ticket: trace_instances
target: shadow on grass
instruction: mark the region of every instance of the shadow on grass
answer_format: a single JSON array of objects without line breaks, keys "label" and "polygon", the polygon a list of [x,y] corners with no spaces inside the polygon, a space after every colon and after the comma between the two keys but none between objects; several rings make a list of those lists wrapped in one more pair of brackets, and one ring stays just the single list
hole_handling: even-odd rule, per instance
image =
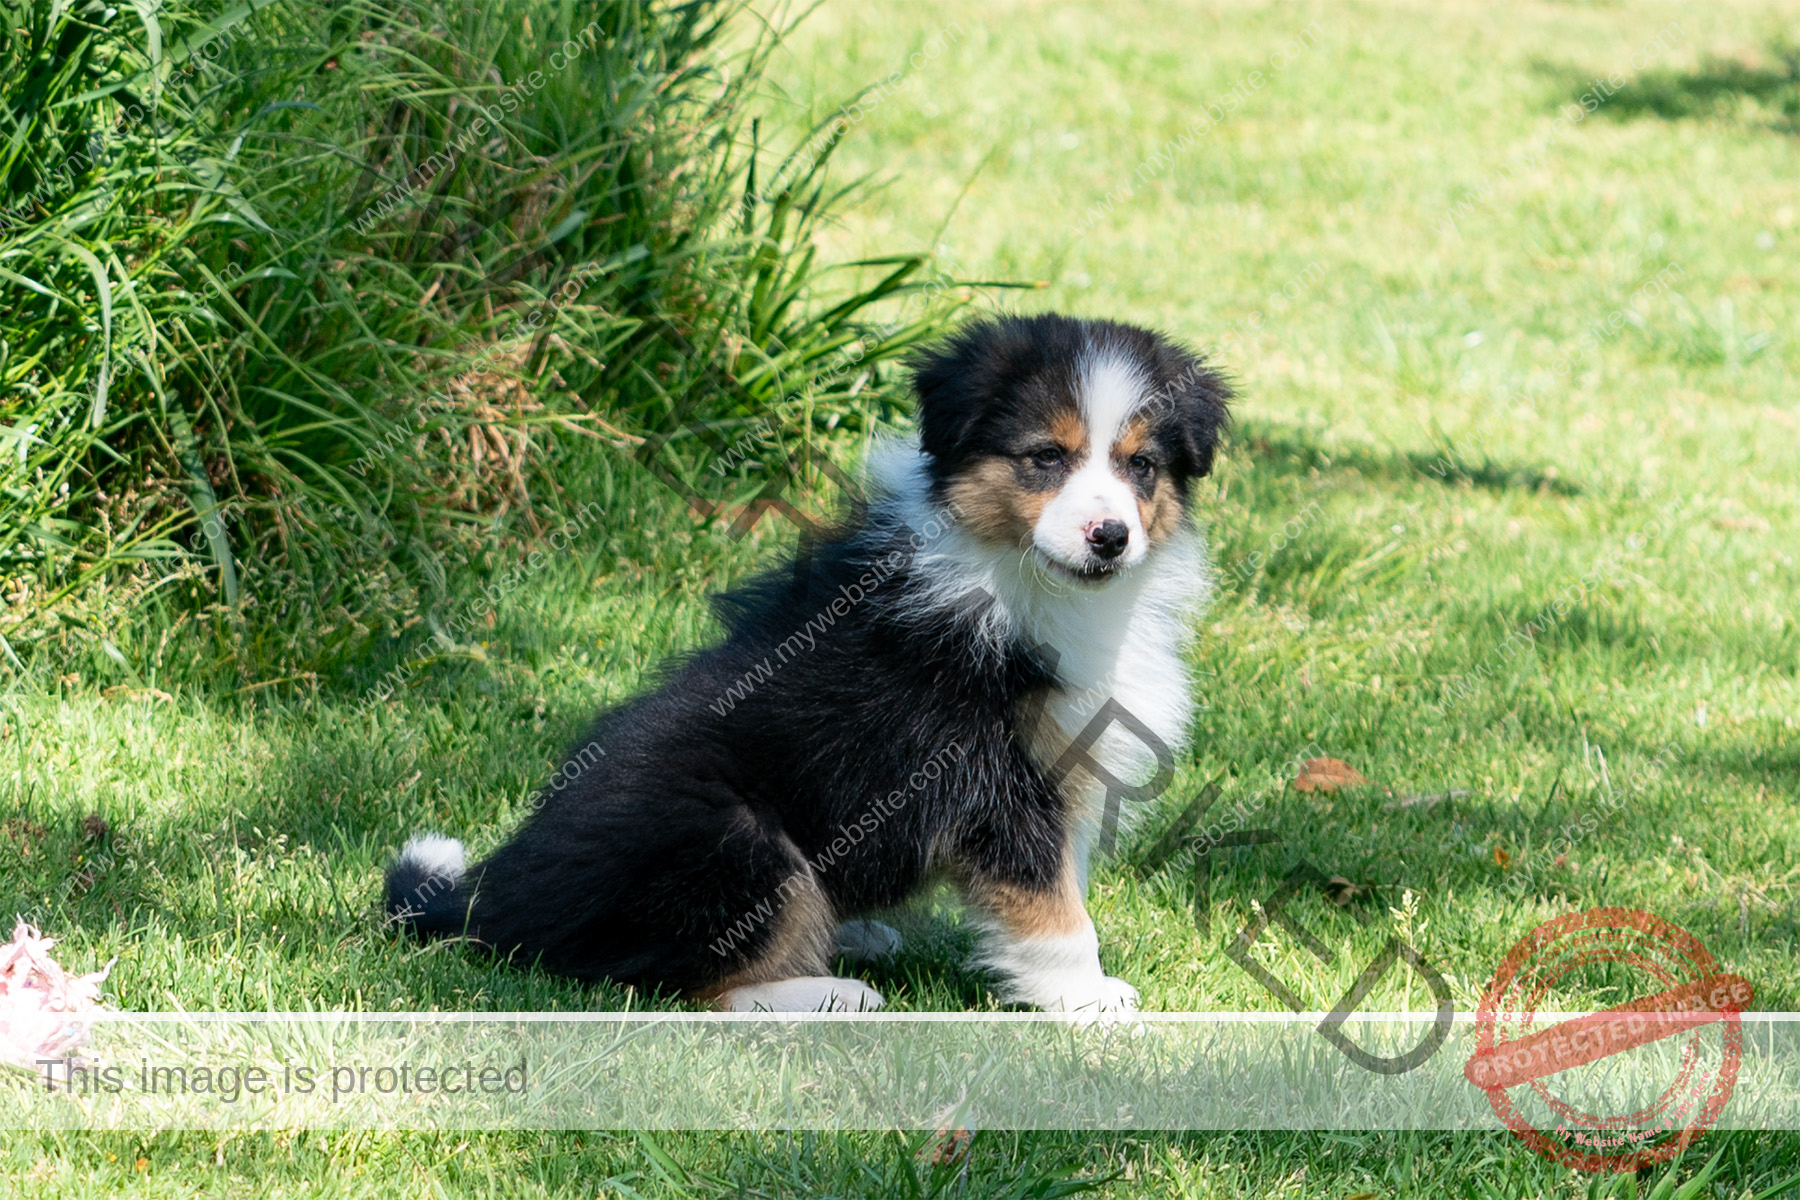
[{"label": "shadow on grass", "polygon": [[1236,437],[1258,459],[1270,462],[1276,469],[1300,473],[1316,467],[1322,471],[1350,469],[1371,478],[1395,481],[1419,480],[1451,486],[1465,485],[1498,492],[1523,491],[1570,497],[1583,495],[1582,487],[1562,477],[1554,466],[1530,466],[1500,462],[1485,456],[1476,464],[1448,449],[1435,453],[1412,451],[1385,453],[1358,446],[1323,447],[1301,428],[1245,422]]},{"label": "shadow on grass", "polygon": [[[1669,121],[1717,117],[1721,119],[1763,124],[1784,133],[1800,133],[1800,47],[1771,43],[1752,63],[1734,59],[1708,58],[1698,67],[1687,71],[1661,70],[1644,73],[1611,96],[1593,115],[1620,120],[1655,118]],[[1594,79],[1605,74],[1558,63],[1538,62],[1533,69],[1550,84],[1555,108],[1563,107],[1589,90]],[[1744,111],[1747,100],[1755,103],[1751,112]]]},{"label": "shadow on grass", "polygon": [[[504,963],[480,947],[451,940],[423,943],[390,926],[382,909],[382,874],[400,846],[416,832],[438,832],[464,840],[472,859],[480,857],[511,832],[520,818],[519,803],[548,771],[542,765],[576,742],[593,713],[570,683],[547,706],[530,678],[475,663],[456,663],[395,700],[361,713],[349,704],[326,704],[271,714],[277,751],[263,776],[236,801],[230,836],[238,853],[259,857],[298,846],[315,850],[330,897],[328,916],[304,905],[291,913],[272,905],[259,915],[294,946],[331,945],[358,989],[387,989],[413,1007],[579,1011],[642,1006],[647,998],[613,985],[587,986],[520,963]],[[342,1003],[342,998],[327,992],[308,1001]],[[519,638],[511,648],[523,654],[528,639]],[[548,627],[541,632],[552,639],[562,630]]]}]

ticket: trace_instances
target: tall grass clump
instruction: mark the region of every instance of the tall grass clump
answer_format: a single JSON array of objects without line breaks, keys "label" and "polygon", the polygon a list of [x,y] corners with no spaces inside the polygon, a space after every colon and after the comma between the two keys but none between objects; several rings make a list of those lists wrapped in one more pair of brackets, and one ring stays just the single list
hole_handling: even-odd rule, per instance
[{"label": "tall grass clump", "polygon": [[56,667],[131,687],[152,687],[172,639],[229,679],[300,677],[363,654],[372,639],[420,621],[459,571],[500,541],[536,538],[572,501],[545,464],[577,444],[623,457],[654,449],[677,474],[694,472],[709,438],[747,427],[796,435],[865,420],[881,400],[881,365],[938,325],[951,305],[919,302],[930,262],[920,253],[822,269],[814,235],[850,195],[824,178],[836,134],[827,127],[785,159],[760,146],[750,102],[777,33],[734,40],[742,0],[567,5],[538,0],[443,6],[408,0],[120,6],[21,0],[0,29],[4,138],[0,178],[0,656],[15,669]]}]

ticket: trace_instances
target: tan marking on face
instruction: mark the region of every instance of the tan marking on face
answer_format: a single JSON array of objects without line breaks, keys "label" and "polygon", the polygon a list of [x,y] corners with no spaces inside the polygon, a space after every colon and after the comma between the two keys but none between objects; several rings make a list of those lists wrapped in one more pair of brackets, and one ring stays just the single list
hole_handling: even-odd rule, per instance
[{"label": "tan marking on face", "polygon": [[[1160,468],[1155,477],[1151,496],[1136,498],[1140,520],[1151,545],[1164,544],[1176,535],[1181,525],[1183,514],[1180,496],[1167,471]],[[1124,472],[1130,457],[1151,445],[1152,433],[1149,423],[1140,416],[1132,419],[1115,444],[1113,455],[1117,470]]]},{"label": "tan marking on face", "polygon": [[1089,448],[1088,443],[1089,434],[1086,424],[1076,412],[1061,409],[1052,418],[1049,425],[1048,434],[1067,454],[1072,462],[1085,458]]},{"label": "tan marking on face", "polygon": [[1139,498],[1138,503],[1140,518],[1151,545],[1165,544],[1175,536],[1181,527],[1184,515],[1181,497],[1172,479],[1165,473],[1158,473],[1151,496],[1147,499]]},{"label": "tan marking on face", "polygon": [[1151,440],[1150,424],[1141,417],[1134,417],[1123,431],[1115,443],[1113,450],[1115,462],[1122,463],[1148,446]]},{"label": "tan marking on face", "polygon": [[1013,546],[1029,543],[1038,517],[1055,493],[1031,491],[1021,486],[1014,465],[1003,458],[991,457],[977,461],[950,482],[946,489],[946,499],[960,511],[963,527],[985,540]]},{"label": "tan marking on face", "polygon": [[[1016,463],[1008,458],[988,457],[977,461],[948,483],[945,498],[958,509],[963,526],[982,539],[1010,546],[1028,546],[1044,509],[1056,495],[1055,490],[1035,491],[1022,485]],[[1087,430],[1077,414],[1061,411],[1052,418],[1045,432],[1046,440],[1055,442],[1074,464],[1087,450]]]}]

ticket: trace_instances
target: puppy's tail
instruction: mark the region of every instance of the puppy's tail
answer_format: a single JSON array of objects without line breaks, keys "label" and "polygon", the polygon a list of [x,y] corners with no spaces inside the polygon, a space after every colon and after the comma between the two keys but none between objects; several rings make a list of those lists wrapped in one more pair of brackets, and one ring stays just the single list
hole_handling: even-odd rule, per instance
[{"label": "puppy's tail", "polygon": [[390,919],[424,936],[462,933],[467,922],[468,899],[460,887],[466,870],[464,848],[460,840],[428,832],[409,839],[386,876],[386,910]]}]

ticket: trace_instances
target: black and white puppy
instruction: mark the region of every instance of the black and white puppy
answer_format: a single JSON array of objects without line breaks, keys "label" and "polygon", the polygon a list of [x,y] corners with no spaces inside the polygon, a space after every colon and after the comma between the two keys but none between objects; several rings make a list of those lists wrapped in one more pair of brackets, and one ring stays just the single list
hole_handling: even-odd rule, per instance
[{"label": "black and white puppy", "polygon": [[[1191,709],[1182,649],[1210,584],[1205,551],[1188,511],[1190,484],[1209,471],[1227,413],[1228,386],[1195,355],[1140,327],[1051,315],[983,320],[965,328],[914,362],[920,439],[873,456],[867,503],[842,533],[812,548],[802,569],[777,571],[717,600],[727,639],[675,665],[660,688],[605,713],[544,789],[513,838],[469,871],[459,842],[433,834],[413,838],[388,874],[388,912],[425,935],[465,935],[515,960],[588,980],[611,979],[740,1010],[869,1009],[883,1002],[870,986],[829,973],[835,952],[892,948],[891,930],[856,917],[901,902],[938,877],[955,880],[984,930],[981,963],[997,977],[999,998],[1063,1011],[1133,1009],[1137,990],[1103,971],[1095,928],[1083,906],[1088,859],[1103,818],[1104,785],[1087,768],[1057,769],[1066,748],[1111,699],[1167,748],[1182,745]],[[1110,722],[1086,753],[1115,779],[1143,779],[1156,764],[1144,738]]]}]

